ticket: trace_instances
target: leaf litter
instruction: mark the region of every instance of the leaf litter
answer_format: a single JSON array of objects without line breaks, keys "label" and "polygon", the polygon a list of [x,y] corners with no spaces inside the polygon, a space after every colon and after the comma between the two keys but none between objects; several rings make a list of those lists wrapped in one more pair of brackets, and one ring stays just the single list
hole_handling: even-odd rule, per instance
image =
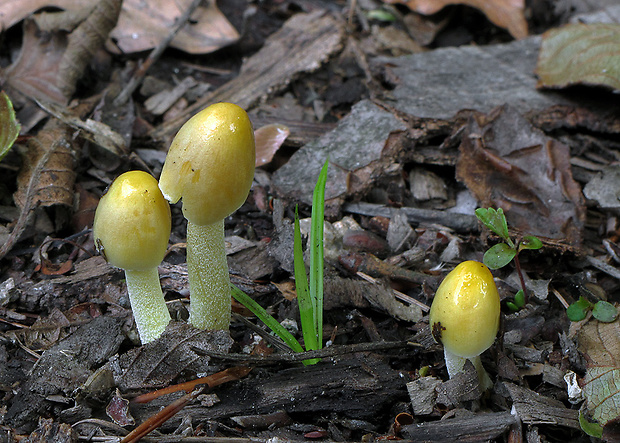
[{"label": "leaf litter", "polygon": [[[135,417],[136,431],[126,441],[141,438],[141,425],[159,427],[160,432],[261,439],[327,436],[333,440],[358,440],[386,436],[441,441],[518,438],[524,434],[569,440],[582,438],[576,409],[569,402],[563,375],[570,369],[585,383],[585,412],[605,425],[616,419],[615,362],[604,359],[617,343],[616,336],[592,319],[573,341],[566,335],[571,330],[561,303],[586,297],[616,302],[611,252],[620,235],[614,214],[583,200],[580,189],[601,170],[619,159],[612,138],[620,128],[611,98],[604,91],[585,98],[574,90],[537,90],[534,70],[541,43],[539,36],[498,44],[440,48],[396,58],[384,39],[368,50],[354,41],[361,36],[378,39],[387,33],[364,31],[365,5],[358,5],[359,28],[345,37],[354,22],[333,4],[294,14],[262,4],[243,17],[251,24],[277,23],[280,30],[265,38],[263,48],[226,70],[201,71],[177,53],[166,54],[147,69],[177,85],[184,78],[217,85],[201,99],[190,88],[179,89],[160,110],[145,104],[154,94],[135,93],[121,109],[112,98],[133,71],[115,72],[122,80],[97,79],[98,86],[72,82],[77,95],[59,86],[55,69],[34,71],[42,78],[51,73],[48,96],[56,95],[56,105],[29,106],[41,115],[30,120],[28,144],[37,143],[44,154],[21,163],[12,149],[2,162],[8,172],[3,184],[14,193],[19,210],[8,194],[0,195],[8,213],[1,218],[15,238],[3,244],[3,281],[0,290],[0,385],[6,406],[0,408],[3,436],[12,431],[61,441],[95,432],[106,435],[127,433],[103,415],[118,390],[118,406],[110,412],[122,424]],[[293,202],[306,214],[318,166],[329,156],[331,167],[327,187],[325,336],[330,342],[321,364],[303,368],[258,324],[237,314],[230,334],[199,331],[187,326],[187,277],[180,210],[173,206],[174,228],[170,252],[159,271],[174,321],[160,341],[137,347],[121,274],[92,254],[92,240],[70,224],[75,194],[97,198],[119,171],[131,168],[160,170],[162,143],[194,110],[213,100],[235,100],[252,109],[255,121],[287,125],[291,135],[286,139],[277,125],[259,145],[265,151],[251,198],[226,224],[233,281],[294,331],[298,313],[290,283],[291,222]],[[483,360],[496,381],[493,398],[482,398],[472,371],[449,381],[424,316],[441,276],[462,259],[481,259],[488,241],[476,223],[473,208],[502,205],[517,236],[521,231],[547,237],[544,249],[522,256],[528,281],[539,282],[536,299],[515,314],[506,310],[503,334]],[[122,109],[130,124],[105,161],[99,145],[109,132],[86,124],[90,119],[115,129]],[[502,298],[512,299],[511,268],[496,273]],[[45,55],[46,43],[33,28],[29,31],[33,50]],[[57,146],[68,147],[67,156],[54,165],[45,161]],[[167,389],[147,404],[131,401],[136,394]],[[199,386],[219,374],[228,382],[208,392]],[[58,265],[63,275],[48,275],[37,267],[44,257],[46,267]],[[168,57],[190,75],[174,78]],[[207,14],[216,22],[222,17],[211,2]],[[32,61],[34,67],[51,66],[51,60]],[[580,361],[575,340],[586,357],[586,369]],[[65,47],[60,43],[51,56],[61,57]],[[252,35],[239,35],[240,42],[238,52]],[[32,101],[34,94],[24,86],[21,94]],[[599,356],[596,337],[606,337]],[[454,22],[445,22],[440,32],[449,32]],[[205,39],[197,51],[212,51]],[[239,15],[220,5],[231,20]],[[582,146],[584,132],[595,142]],[[35,125],[49,111],[49,123]],[[83,106],[66,108],[70,98]],[[27,101],[17,101],[20,110],[28,110]],[[400,413],[417,412],[408,422]],[[61,241],[49,239],[46,234],[66,237]],[[239,364],[244,370],[227,378]]]}]

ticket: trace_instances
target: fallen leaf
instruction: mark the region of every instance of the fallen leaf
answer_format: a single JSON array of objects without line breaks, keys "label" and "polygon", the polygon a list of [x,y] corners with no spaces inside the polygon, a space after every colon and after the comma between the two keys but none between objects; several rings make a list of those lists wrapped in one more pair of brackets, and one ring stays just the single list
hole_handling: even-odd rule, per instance
[{"label": "fallen leaf", "polygon": [[612,323],[603,323],[596,321],[591,321],[582,327],[578,336],[578,342],[579,350],[586,356],[587,368],[582,387],[586,400],[585,405],[587,410],[595,420],[604,426],[611,421],[620,418],[620,370],[618,358],[620,354],[620,324],[618,320]]},{"label": "fallen leaf", "polygon": [[[166,0],[154,0],[146,2],[139,0],[124,0],[123,8],[116,27],[111,33],[111,37],[122,52],[127,53],[143,51],[151,49],[158,45],[170,32],[176,20],[190,4],[191,0],[170,1]],[[192,54],[209,53],[236,42],[239,38],[239,34],[217,7],[215,1],[204,2],[205,6],[197,8],[190,22],[182,28],[172,41],[170,46]]]},{"label": "fallen leaf", "polygon": [[559,88],[577,84],[605,86],[620,92],[620,24],[603,24],[570,24],[562,27],[549,30],[543,34],[536,73],[539,78],[538,87]]},{"label": "fallen leaf", "polygon": [[14,25],[38,10],[47,7],[54,7],[67,10],[79,9],[92,3],[90,0],[22,0],[18,1],[12,0],[0,0],[0,9],[2,12],[0,15],[0,23],[3,29],[7,29]]},{"label": "fallen leaf", "polygon": [[290,131],[287,126],[279,124],[271,124],[262,127],[255,130],[256,150],[256,167],[257,167],[270,163],[275,154],[289,135]]},{"label": "fallen leaf", "polygon": [[510,226],[524,233],[561,241],[569,245],[580,245],[585,216],[584,200],[579,185],[573,180],[569,160],[570,154],[568,146],[546,136],[543,132],[535,128],[512,107],[502,107],[485,116],[473,115],[463,135],[457,167],[457,178],[463,181],[479,202],[479,206],[503,208]]},{"label": "fallen leaf", "polygon": [[527,25],[524,14],[525,5],[523,0],[384,0],[388,3],[401,3],[405,4],[412,10],[424,15],[430,15],[436,13],[448,5],[463,4],[477,9],[484,13],[491,22],[500,27],[507,29],[512,36],[517,39],[525,38],[528,34]]},{"label": "fallen leaf", "polygon": [[15,113],[11,101],[4,91],[0,91],[0,161],[3,159],[13,145],[19,134],[20,126],[15,117]]}]

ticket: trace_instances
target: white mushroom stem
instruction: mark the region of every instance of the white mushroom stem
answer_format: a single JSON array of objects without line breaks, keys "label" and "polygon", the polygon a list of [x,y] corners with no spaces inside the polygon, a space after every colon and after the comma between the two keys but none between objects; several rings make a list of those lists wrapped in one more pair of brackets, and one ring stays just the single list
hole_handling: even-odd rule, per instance
[{"label": "white mushroom stem", "polygon": [[125,270],[127,288],[134,317],[142,344],[148,343],[158,338],[166,328],[171,319],[170,315],[165,302],[160,284],[159,276],[157,267],[145,270]]},{"label": "white mushroom stem", "polygon": [[451,352],[444,346],[444,353],[446,368],[451,379],[458,374],[463,372],[463,368],[467,360],[471,361],[477,372],[481,391],[483,392],[493,387],[493,383],[490,377],[482,365],[480,355],[469,358],[459,356]]},{"label": "white mushroom stem", "polygon": [[214,329],[229,330],[231,311],[231,295],[229,274],[225,250],[224,229],[224,219],[209,225],[200,226],[188,221],[187,232],[187,258],[190,292],[190,315],[189,322],[197,328],[210,330]]}]

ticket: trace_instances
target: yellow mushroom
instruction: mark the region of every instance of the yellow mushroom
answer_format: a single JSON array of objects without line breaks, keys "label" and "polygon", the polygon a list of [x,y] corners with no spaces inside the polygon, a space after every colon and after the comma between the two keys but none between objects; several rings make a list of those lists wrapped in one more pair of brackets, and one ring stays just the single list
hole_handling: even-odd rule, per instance
[{"label": "yellow mushroom", "polygon": [[450,378],[462,371],[465,362],[468,358],[477,370],[482,391],[492,388],[492,382],[481,364],[480,355],[492,345],[498,332],[500,312],[500,299],[491,273],[484,264],[474,261],[466,261],[455,267],[445,278],[440,285],[434,298],[429,315],[429,322],[433,336],[437,342],[443,344],[446,365]]},{"label": "yellow mushroom", "polygon": [[245,202],[254,177],[255,155],[254,133],[247,113],[237,105],[226,103],[217,103],[206,108],[187,121],[179,131],[172,142],[160,177],[159,186],[165,198],[172,203],[182,200],[184,217],[188,220],[187,233],[187,259],[190,289],[190,324],[202,329],[228,329],[230,324],[231,298],[229,277],[224,244],[224,219],[235,211]]},{"label": "yellow mushroom", "polygon": [[131,171],[123,174],[114,181],[107,192],[100,200],[95,215],[93,230],[96,248],[112,266],[124,269],[129,298],[140,338],[143,344],[147,343],[159,337],[170,321],[170,315],[164,300],[157,269],[165,254],[170,234],[171,224],[170,208],[160,191],[156,180],[150,175],[141,171]]}]

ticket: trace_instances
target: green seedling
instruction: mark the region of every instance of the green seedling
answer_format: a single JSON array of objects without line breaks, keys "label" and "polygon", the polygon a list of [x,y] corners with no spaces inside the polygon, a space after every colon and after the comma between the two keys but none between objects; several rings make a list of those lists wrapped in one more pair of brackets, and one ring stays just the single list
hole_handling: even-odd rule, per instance
[{"label": "green seedling", "polygon": [[478,208],[475,212],[478,219],[489,229],[501,238],[503,242],[496,244],[486,251],[483,257],[483,263],[493,270],[501,268],[505,266],[514,260],[516,269],[519,276],[522,288],[515,294],[514,301],[505,303],[510,310],[517,311],[527,304],[527,291],[523,274],[518,257],[521,250],[533,250],[542,248],[542,242],[536,237],[532,235],[525,236],[515,243],[510,237],[508,231],[507,222],[504,214],[502,208],[495,209],[491,208]]},{"label": "green seedling", "polygon": [[[328,162],[326,161],[320,173],[314,189],[311,218],[310,249],[310,277],[308,277],[303,256],[302,240],[298,215],[296,210],[294,229],[294,268],[297,297],[299,307],[302,333],[306,351],[321,349],[323,340],[322,332],[323,326],[323,256],[324,250],[323,233],[325,189],[327,177]],[[304,348],[299,343],[296,338],[263,308],[246,294],[236,287],[232,285],[232,295],[262,321],[295,352],[303,352]],[[316,364],[320,359],[309,359],[302,362],[306,365]]]},{"label": "green seedling", "polygon": [[588,312],[592,310],[592,315],[598,320],[605,323],[613,322],[617,317],[617,310],[614,305],[606,301],[599,301],[595,303],[592,303],[585,298],[581,296],[578,300],[570,305],[567,309],[567,315],[570,320],[575,322],[580,321],[586,318]]}]

